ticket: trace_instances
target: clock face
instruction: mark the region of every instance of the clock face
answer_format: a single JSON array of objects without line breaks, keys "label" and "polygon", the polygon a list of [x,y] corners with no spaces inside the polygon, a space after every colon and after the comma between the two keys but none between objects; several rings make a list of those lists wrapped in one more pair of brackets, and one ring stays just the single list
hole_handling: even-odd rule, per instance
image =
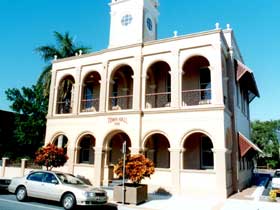
[{"label": "clock face", "polygon": [[124,26],[128,26],[130,23],[131,25],[131,23],[133,19],[132,15],[131,14],[128,14],[124,15],[121,19],[121,24]]},{"label": "clock face", "polygon": [[147,18],[146,21],[146,25],[149,31],[152,31],[153,29],[153,23],[151,19],[152,18]]}]

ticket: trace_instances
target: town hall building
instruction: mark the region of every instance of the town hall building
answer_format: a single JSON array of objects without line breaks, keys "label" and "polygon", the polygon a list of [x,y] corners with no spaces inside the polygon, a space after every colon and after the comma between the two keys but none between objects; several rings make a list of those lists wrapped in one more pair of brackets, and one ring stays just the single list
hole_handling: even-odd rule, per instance
[{"label": "town hall building", "polygon": [[155,172],[150,178],[143,181],[148,184],[150,193],[162,189],[173,194],[214,194],[224,198],[248,185],[252,176],[253,160],[255,153],[261,150],[250,141],[250,119],[249,104],[259,93],[252,71],[245,65],[232,30],[228,24],[226,29],[221,29],[218,24],[213,30],[178,36],[175,31],[173,38],[157,39],[159,8],[158,0],[112,0],[110,4],[111,12],[109,47],[101,51],[53,61],[45,144],[54,143],[64,148],[69,158],[65,166],[58,169],[81,176],[98,186],[109,186],[116,178],[113,172],[113,166],[122,156],[122,143],[126,142],[128,152],[132,154],[142,153],[155,163]]}]

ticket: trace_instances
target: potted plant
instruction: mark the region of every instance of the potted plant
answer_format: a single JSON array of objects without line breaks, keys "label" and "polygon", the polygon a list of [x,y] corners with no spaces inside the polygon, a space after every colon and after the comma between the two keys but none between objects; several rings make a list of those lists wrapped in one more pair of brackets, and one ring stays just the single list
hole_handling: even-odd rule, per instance
[{"label": "potted plant", "polygon": [[[150,177],[154,172],[154,163],[143,155],[141,154],[136,154],[134,155],[127,155],[125,162],[125,178],[129,180],[129,182],[125,184],[124,189],[122,185],[114,186],[114,200],[118,202],[122,202],[124,197],[124,202],[132,204],[138,204],[143,202],[147,200],[148,196],[148,190],[147,185],[139,183],[146,177],[150,178]],[[123,158],[114,166],[114,172],[119,178],[123,178]],[[125,192],[123,194],[123,189]]]}]

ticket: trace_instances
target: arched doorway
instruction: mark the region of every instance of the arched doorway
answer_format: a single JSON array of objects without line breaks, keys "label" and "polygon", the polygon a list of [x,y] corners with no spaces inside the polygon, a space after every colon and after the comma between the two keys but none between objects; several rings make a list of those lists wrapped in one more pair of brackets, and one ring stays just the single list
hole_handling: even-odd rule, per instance
[{"label": "arched doorway", "polygon": [[105,138],[104,147],[105,152],[103,158],[103,163],[102,165],[104,166],[103,171],[103,185],[107,186],[108,185],[115,179],[117,179],[113,172],[114,165],[123,157],[122,149],[123,145],[123,144],[126,140],[126,154],[129,154],[130,152],[129,148],[131,147],[131,141],[129,137],[125,132],[121,131],[115,131],[111,133]]}]

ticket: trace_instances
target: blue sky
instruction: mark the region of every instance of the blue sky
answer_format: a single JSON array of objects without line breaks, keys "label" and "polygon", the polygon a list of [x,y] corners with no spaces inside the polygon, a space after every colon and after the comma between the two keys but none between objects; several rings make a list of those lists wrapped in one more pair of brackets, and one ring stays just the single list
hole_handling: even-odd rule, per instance
[{"label": "blue sky", "polygon": [[[246,65],[253,69],[261,97],[254,100],[251,104],[251,120],[268,120],[280,119],[279,103],[280,99],[280,90],[279,86],[280,74],[280,68],[278,64],[280,57],[280,0],[198,0],[194,1],[178,0],[160,0],[158,35],[160,39],[172,36],[175,29],[179,35],[214,29],[216,21],[220,23],[221,28],[225,28],[228,22],[233,29]],[[109,0],[0,0],[0,70],[1,74],[0,81],[0,109],[9,110],[10,102],[6,100],[5,90],[14,87],[30,86],[35,83],[42,69],[46,65],[34,51],[35,48],[42,45],[54,43],[53,30],[63,33],[67,31],[75,38],[76,42],[91,47],[94,52],[108,47],[109,35]]]}]

